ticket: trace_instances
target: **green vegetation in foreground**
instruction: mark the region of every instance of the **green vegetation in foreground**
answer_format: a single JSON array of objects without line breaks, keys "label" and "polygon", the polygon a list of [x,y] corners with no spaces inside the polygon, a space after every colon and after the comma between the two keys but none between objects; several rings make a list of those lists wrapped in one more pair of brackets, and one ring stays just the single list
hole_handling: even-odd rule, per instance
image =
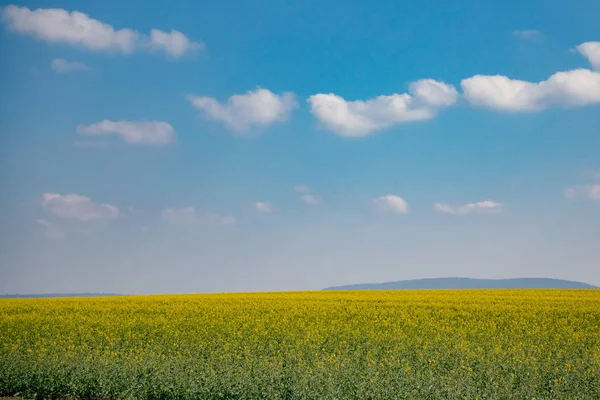
[{"label": "green vegetation in foreground", "polygon": [[316,292],[52,299],[0,299],[0,395],[45,398],[61,396],[84,398],[138,399],[538,399],[600,399],[600,290],[450,290],[446,291],[324,291]]}]

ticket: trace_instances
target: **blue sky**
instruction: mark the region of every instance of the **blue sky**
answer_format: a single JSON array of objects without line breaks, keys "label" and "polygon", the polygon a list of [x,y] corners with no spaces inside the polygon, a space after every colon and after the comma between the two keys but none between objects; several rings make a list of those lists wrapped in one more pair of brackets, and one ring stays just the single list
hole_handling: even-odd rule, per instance
[{"label": "blue sky", "polygon": [[311,1],[98,2],[1,2],[0,62],[0,293],[79,292],[163,293],[316,289],[333,285],[443,276],[502,277],[541,276],[578,280],[600,285],[600,30],[598,1],[415,2]]}]

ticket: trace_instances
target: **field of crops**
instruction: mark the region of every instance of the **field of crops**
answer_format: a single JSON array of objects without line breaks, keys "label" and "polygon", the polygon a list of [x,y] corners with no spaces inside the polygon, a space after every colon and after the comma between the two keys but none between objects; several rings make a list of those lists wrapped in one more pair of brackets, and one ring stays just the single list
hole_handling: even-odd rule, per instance
[{"label": "field of crops", "polygon": [[128,399],[521,399],[600,399],[600,290],[483,290],[475,291],[408,291],[316,292],[55,299],[0,299],[0,394],[39,398],[60,396]]}]

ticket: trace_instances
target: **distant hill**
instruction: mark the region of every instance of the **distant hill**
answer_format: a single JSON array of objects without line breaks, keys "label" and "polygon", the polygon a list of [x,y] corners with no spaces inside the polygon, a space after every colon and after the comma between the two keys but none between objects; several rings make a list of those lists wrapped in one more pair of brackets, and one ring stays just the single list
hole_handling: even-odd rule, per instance
[{"label": "distant hill", "polygon": [[598,287],[585,283],[565,280],[546,278],[524,278],[502,279],[479,279],[469,278],[452,277],[448,278],[431,278],[380,283],[369,283],[330,287],[323,290],[382,290],[405,289],[518,289],[541,288],[582,289],[593,289]]},{"label": "distant hill", "polygon": [[121,294],[107,293],[49,293],[47,294],[8,294],[0,295],[0,298],[53,298],[76,297],[100,297],[117,296],[121,296]]}]

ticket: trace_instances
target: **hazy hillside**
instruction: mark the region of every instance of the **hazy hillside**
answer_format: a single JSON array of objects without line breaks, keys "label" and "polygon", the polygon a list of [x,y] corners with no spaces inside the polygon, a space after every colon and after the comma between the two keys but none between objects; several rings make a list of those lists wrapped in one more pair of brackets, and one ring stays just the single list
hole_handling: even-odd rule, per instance
[{"label": "hazy hillside", "polygon": [[330,287],[323,290],[371,290],[376,289],[380,290],[401,289],[474,289],[495,288],[500,289],[523,288],[570,288],[575,289],[592,288],[596,287],[587,283],[547,278],[524,278],[502,279],[478,279],[468,278],[453,277],[449,278],[431,278],[380,283],[368,283]]},{"label": "hazy hillside", "polygon": [[47,294],[8,294],[0,295],[0,298],[50,298],[73,297],[98,297],[117,296],[121,296],[120,294],[106,293],[49,293]]}]

